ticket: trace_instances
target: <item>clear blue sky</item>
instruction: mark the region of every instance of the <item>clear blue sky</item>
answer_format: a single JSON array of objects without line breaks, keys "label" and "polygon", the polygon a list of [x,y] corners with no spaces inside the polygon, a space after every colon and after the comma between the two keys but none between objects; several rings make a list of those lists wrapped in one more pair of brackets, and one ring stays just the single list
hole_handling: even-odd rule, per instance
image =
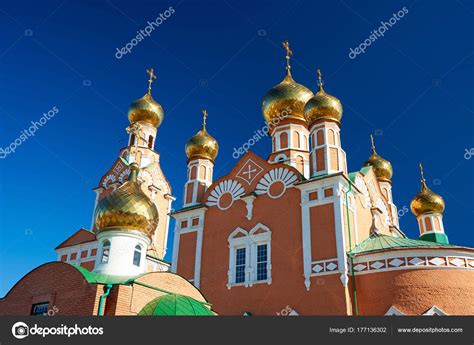
[{"label": "clear blue sky", "polygon": [[[376,142],[378,151],[394,165],[393,185],[395,202],[400,209],[406,208],[419,187],[418,161],[423,161],[428,184],[446,200],[445,229],[452,243],[473,247],[473,159],[464,159],[465,150],[473,147],[473,108],[474,45],[472,40],[474,8],[473,1],[291,1],[180,1],[90,1],[3,2],[0,7],[0,114],[2,119],[0,145],[4,149],[45,112],[56,106],[60,111],[12,154],[0,160],[0,296],[4,295],[13,284],[34,267],[57,258],[53,248],[80,227],[89,227],[94,203],[93,189],[126,143],[127,109],[130,102],[146,92],[146,68],[154,67],[158,76],[153,93],[165,110],[165,120],[159,131],[156,149],[161,154],[162,166],[177,197],[174,207],[179,209],[186,170],[184,143],[200,127],[202,107],[209,110],[208,129],[219,141],[220,151],[215,170],[216,178],[228,172],[235,163],[231,153],[262,127],[261,100],[266,91],[281,80],[284,74],[284,54],[280,41],[289,39],[294,53],[292,74],[298,81],[316,90],[315,69],[320,66],[325,77],[326,90],[340,98],[343,104],[342,141],[351,171],[357,171],[370,154],[369,134],[377,131]],[[172,15],[121,59],[115,58],[116,48],[121,48],[171,5],[175,11]],[[348,57],[351,48],[355,48],[404,6],[409,12],[353,60]],[[401,217],[401,228],[411,237],[418,238],[418,228],[411,212]],[[265,158],[271,148],[267,137],[252,149]]]}]

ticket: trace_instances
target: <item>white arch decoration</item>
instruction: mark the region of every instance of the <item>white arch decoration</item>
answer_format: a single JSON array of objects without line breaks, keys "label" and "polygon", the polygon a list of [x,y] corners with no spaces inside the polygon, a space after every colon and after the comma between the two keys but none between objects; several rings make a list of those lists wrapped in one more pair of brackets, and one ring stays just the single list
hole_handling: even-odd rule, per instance
[{"label": "white arch decoration", "polygon": [[[267,193],[271,198],[277,198],[284,194],[287,188],[292,187],[297,180],[296,174],[292,171],[288,169],[284,168],[275,168],[266,173],[259,181],[256,187],[255,194],[259,195]],[[276,182],[282,182],[284,185],[284,189],[282,193],[278,196],[274,196],[270,195],[269,190],[271,185]]]},{"label": "white arch decoration", "polygon": [[[244,188],[239,182],[232,180],[223,180],[211,191],[206,204],[209,206],[217,206],[219,209],[224,210],[230,208],[235,200],[239,199],[245,192]],[[221,208],[219,205],[219,200],[223,194],[227,194],[225,193],[230,193],[232,197],[232,200],[229,206],[225,208]]]}]

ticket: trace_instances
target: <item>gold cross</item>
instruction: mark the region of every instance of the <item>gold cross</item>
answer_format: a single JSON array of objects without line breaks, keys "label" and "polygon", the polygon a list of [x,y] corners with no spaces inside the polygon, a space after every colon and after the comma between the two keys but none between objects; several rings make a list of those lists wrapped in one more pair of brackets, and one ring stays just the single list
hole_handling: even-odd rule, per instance
[{"label": "gold cross", "polygon": [[372,152],[375,153],[375,147],[373,135],[372,134],[370,135],[371,143]]},{"label": "gold cross", "polygon": [[322,74],[320,70],[321,69],[317,69],[318,83],[318,84],[320,88],[321,90],[322,88],[323,83],[322,80]]},{"label": "gold cross", "polygon": [[420,161],[419,166],[420,172],[422,181],[425,181],[423,170],[422,164]]},{"label": "gold cross", "polygon": [[147,69],[147,74],[149,74],[150,78],[148,81],[149,85],[148,86],[148,95],[152,94],[151,93],[151,89],[153,81],[154,80],[156,79],[156,75],[154,73],[154,69],[152,68],[148,70]]},{"label": "gold cross", "polygon": [[288,75],[291,75],[290,57],[294,54],[293,53],[290,48],[289,45],[289,43],[286,39],[282,44],[286,51],[286,70]]},{"label": "gold cross", "polygon": [[205,110],[202,110],[203,116],[203,129],[206,129],[206,120],[208,116],[208,114],[207,110],[203,109]]}]

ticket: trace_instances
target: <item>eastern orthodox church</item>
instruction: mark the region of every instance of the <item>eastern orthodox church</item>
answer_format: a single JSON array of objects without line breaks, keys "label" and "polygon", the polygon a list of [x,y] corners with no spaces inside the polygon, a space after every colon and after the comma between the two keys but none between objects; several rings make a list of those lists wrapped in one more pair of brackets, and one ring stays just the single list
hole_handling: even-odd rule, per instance
[{"label": "eastern orthodox church", "polygon": [[[343,107],[339,99],[329,93],[318,69],[318,89],[315,93],[293,79],[290,62],[292,51],[285,40],[286,73],[282,81],[267,92],[263,99],[262,110],[272,144],[268,157],[260,157],[251,152],[244,154],[226,175],[214,178],[213,169],[219,149],[218,142],[207,130],[207,112],[203,110],[204,118],[202,128],[186,142],[187,178],[184,184],[182,209],[172,211],[173,196],[170,185],[160,167],[160,155],[154,149],[158,129],[164,118],[164,110],[151,96],[151,87],[155,76],[151,68],[147,94],[132,103],[129,109],[129,142],[94,190],[96,197],[91,229],[80,229],[56,247],[58,260],[38,267],[23,277],[0,301],[0,314],[23,315],[46,313],[54,307],[59,315],[411,315],[474,315],[474,249],[449,243],[443,223],[444,199],[427,186],[420,163],[421,185],[411,202],[411,209],[418,222],[420,238],[409,239],[400,227],[392,187],[392,165],[377,152],[373,138],[370,157],[355,171],[349,171],[341,136]],[[174,220],[172,263],[164,261],[171,216]]]}]

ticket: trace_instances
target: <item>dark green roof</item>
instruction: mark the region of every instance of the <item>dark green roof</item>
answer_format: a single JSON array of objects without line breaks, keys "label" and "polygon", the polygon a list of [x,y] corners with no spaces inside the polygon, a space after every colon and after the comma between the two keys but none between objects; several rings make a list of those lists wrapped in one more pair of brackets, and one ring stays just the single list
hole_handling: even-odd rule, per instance
[{"label": "dark green roof", "polygon": [[133,281],[144,274],[142,274],[135,276],[114,276],[101,274],[92,272],[81,266],[75,265],[71,265],[74,267],[80,272],[81,272],[88,283],[93,284],[121,284],[125,285],[135,282]]},{"label": "dark green roof", "polygon": [[406,248],[464,248],[462,247],[446,244],[437,243],[429,241],[416,240],[407,238],[399,237],[394,237],[385,235],[377,234],[372,234],[369,238],[362,242],[350,251],[349,254],[355,255],[364,253],[387,250],[387,249]]},{"label": "dark green roof", "polygon": [[144,306],[142,310],[137,314],[140,316],[211,316],[215,315],[211,310],[202,303],[190,297],[177,294],[168,294],[154,299]]}]

